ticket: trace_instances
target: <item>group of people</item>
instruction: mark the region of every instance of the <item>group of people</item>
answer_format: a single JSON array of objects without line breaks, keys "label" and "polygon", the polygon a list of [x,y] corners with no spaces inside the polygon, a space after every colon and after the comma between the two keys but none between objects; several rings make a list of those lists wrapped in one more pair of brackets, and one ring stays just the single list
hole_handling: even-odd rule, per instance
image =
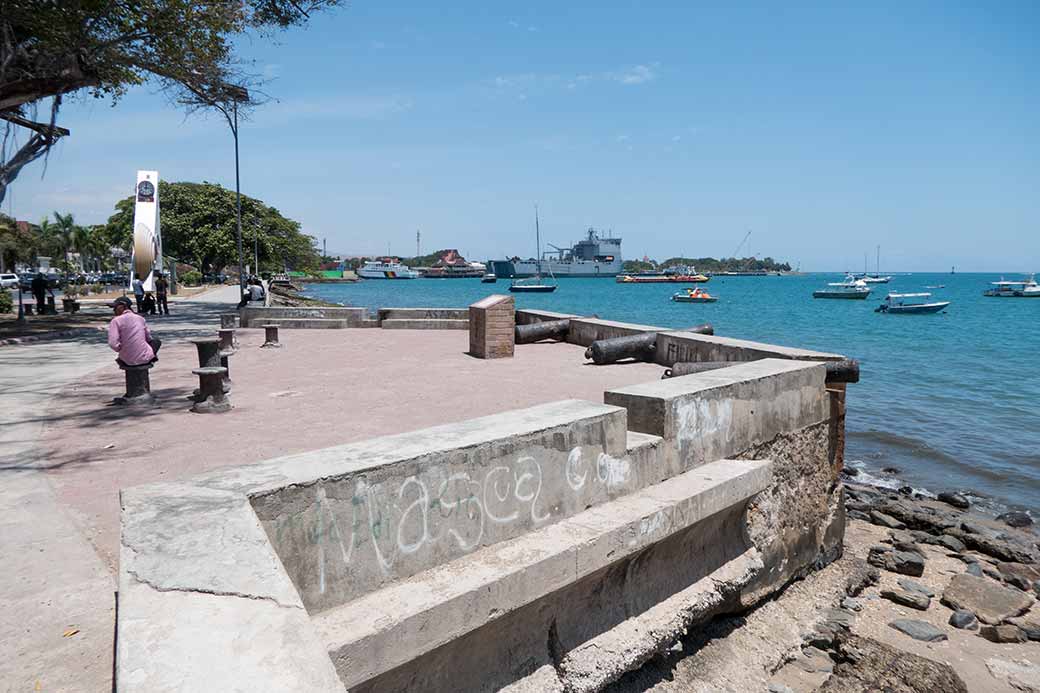
[{"label": "group of people", "polygon": [[138,314],[163,315],[169,315],[168,300],[169,282],[161,272],[156,274],[154,282],[155,292],[145,291],[143,281],[136,273],[132,285]]},{"label": "group of people", "polygon": [[238,305],[238,308],[242,308],[250,302],[258,302],[262,304],[266,303],[266,291],[261,280],[254,275],[249,278],[246,286],[243,291],[241,300]]}]

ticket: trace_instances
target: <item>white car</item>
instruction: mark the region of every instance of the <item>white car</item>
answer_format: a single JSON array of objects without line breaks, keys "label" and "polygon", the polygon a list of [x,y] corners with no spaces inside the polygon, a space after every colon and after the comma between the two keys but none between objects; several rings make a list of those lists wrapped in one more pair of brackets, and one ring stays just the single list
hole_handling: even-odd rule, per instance
[{"label": "white car", "polygon": [[19,283],[18,275],[11,273],[0,274],[0,288],[4,289],[17,287]]}]

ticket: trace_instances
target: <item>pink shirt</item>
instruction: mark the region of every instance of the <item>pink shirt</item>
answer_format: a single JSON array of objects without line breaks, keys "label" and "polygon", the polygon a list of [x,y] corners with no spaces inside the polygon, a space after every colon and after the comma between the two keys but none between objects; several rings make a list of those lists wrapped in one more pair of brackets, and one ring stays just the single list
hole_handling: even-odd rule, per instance
[{"label": "pink shirt", "polygon": [[128,310],[111,320],[108,330],[108,343],[111,349],[118,352],[118,358],[128,365],[140,365],[151,361],[154,357],[154,352],[148,342],[151,337],[146,320],[141,316]]}]

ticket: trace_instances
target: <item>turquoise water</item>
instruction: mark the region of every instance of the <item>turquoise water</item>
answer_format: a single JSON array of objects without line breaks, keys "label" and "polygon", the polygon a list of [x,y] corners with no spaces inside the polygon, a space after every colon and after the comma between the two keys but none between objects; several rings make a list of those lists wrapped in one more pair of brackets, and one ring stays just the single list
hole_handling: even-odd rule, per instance
[{"label": "turquoise water", "polygon": [[[718,335],[841,353],[861,360],[861,382],[849,387],[846,460],[883,484],[909,484],[922,491],[965,490],[998,509],[1005,505],[1040,511],[1040,384],[1036,360],[1040,343],[1040,299],[1003,299],[982,297],[982,292],[999,274],[919,274],[894,276],[890,285],[877,285],[867,301],[813,300],[810,292],[842,276],[819,274],[794,277],[717,277],[704,287],[721,298],[716,304],[680,304],[668,300],[679,285],[620,285],[605,279],[562,279],[556,293],[515,295],[517,306],[580,314],[598,314],[601,318],[672,327],[712,322]],[[476,280],[421,279],[410,281],[365,281],[355,284],[318,284],[307,286],[308,294],[348,305],[371,307],[463,307],[495,291],[506,292],[508,281],[489,286]],[[931,290],[937,300],[953,301],[947,313],[934,315],[886,315],[873,312],[887,291],[916,292],[941,283],[946,288]],[[897,475],[881,471],[891,467],[899,470]]]}]

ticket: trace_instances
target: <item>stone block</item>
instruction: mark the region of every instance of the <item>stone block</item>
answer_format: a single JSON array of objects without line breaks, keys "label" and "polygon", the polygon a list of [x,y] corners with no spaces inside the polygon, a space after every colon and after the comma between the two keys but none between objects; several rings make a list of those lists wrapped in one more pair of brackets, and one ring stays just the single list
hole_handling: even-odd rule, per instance
[{"label": "stone block", "polygon": [[478,358],[487,359],[513,357],[515,347],[515,302],[511,296],[501,295],[491,295],[469,306],[469,316],[470,354]]},{"label": "stone block", "polygon": [[657,342],[656,355],[657,363],[669,367],[678,362],[752,361],[767,358],[819,361],[842,360],[843,356],[836,354],[775,345],[731,338],[685,332],[668,332],[662,331]]}]

